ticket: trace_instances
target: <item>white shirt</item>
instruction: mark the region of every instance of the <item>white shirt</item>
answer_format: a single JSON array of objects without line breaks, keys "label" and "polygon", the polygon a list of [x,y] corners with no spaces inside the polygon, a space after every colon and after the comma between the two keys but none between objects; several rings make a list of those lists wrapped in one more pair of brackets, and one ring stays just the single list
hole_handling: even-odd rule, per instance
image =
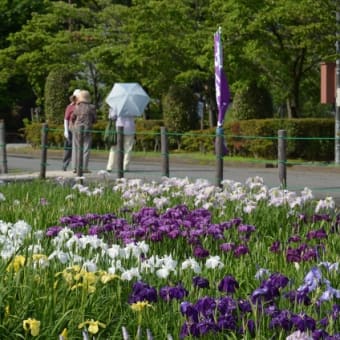
[{"label": "white shirt", "polygon": [[109,114],[109,119],[115,119],[116,121],[116,128],[121,127],[125,128],[124,129],[124,134],[128,135],[135,134],[136,130],[135,123],[135,117],[129,116],[117,116],[115,109],[111,108],[110,107]]}]

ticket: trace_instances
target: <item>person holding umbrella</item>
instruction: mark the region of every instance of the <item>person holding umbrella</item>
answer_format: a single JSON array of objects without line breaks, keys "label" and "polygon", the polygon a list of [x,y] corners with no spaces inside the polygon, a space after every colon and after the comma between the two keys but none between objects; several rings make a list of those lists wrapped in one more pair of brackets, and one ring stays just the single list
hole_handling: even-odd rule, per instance
[{"label": "person holding umbrella", "polygon": [[[109,117],[107,118],[114,120],[116,125],[116,129],[118,130],[118,127],[123,127],[124,135],[124,156],[123,169],[125,172],[129,170],[129,166],[131,158],[131,154],[133,147],[135,143],[135,134],[136,130],[135,123],[135,117],[131,116],[118,116],[115,108],[110,107],[109,112]],[[106,171],[111,172],[113,168],[114,168],[118,161],[117,157],[118,155],[118,146],[113,144],[110,148],[108,161]]]},{"label": "person holding umbrella", "polygon": [[136,130],[135,123],[135,118],[141,116],[150,99],[148,95],[141,86],[139,83],[115,83],[112,89],[106,99],[106,103],[110,106],[109,115],[109,119],[114,119],[116,123],[116,129],[123,126],[123,133],[124,139],[123,150],[118,150],[118,146],[114,145],[110,147],[109,157],[106,169],[110,173],[118,161],[118,152],[124,152],[123,171],[128,171],[133,147],[135,143],[135,134]]}]

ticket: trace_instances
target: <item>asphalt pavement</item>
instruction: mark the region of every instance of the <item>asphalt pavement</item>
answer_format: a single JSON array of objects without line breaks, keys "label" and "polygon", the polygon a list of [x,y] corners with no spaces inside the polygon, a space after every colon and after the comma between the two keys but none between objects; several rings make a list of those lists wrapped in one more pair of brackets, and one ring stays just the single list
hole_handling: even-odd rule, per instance
[{"label": "asphalt pavement", "polygon": [[[324,198],[328,196],[332,197],[340,204],[340,167],[299,165],[287,167],[287,190],[299,192],[306,187],[312,190],[315,198]],[[280,187],[279,175],[277,167],[268,167],[264,164],[247,164],[233,163],[226,157],[223,162],[223,179],[229,179],[243,183],[250,177],[259,176],[263,178],[264,182],[269,188],[276,187]],[[38,178],[40,174],[41,162],[39,154],[22,154],[9,151],[7,154],[7,164],[8,174],[0,173],[0,180],[5,181],[14,181]],[[192,180],[201,178],[209,180],[213,184],[218,183],[217,176],[216,163],[212,162],[203,164],[197,161],[191,161],[177,158],[172,160],[171,155],[169,157],[169,177],[188,178]],[[155,157],[132,157],[130,170],[124,174],[124,178],[141,178],[145,180],[158,180],[164,175],[162,172],[162,159],[160,154],[159,158]],[[84,175],[86,180],[99,180],[103,178],[106,180],[114,180],[118,177],[117,172],[113,171],[112,173],[103,175],[103,169],[105,171],[108,154],[101,156],[91,156],[90,161],[90,167],[91,173]],[[62,171],[62,154],[58,155],[48,156],[46,167],[46,177],[64,177],[71,178],[77,176],[70,170],[66,171]]]}]

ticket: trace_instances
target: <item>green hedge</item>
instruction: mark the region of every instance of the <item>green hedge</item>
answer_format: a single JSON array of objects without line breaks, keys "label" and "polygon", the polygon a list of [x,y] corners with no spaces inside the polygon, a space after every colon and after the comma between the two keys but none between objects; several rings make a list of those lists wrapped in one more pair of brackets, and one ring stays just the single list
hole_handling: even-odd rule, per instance
[{"label": "green hedge", "polygon": [[307,119],[284,119],[286,120],[277,119],[251,120],[227,123],[225,127],[225,132],[228,142],[228,146],[232,154],[269,159],[277,159],[277,142],[278,130],[282,129],[287,131],[287,158],[296,159],[326,161],[332,161],[334,158],[334,119],[323,119],[309,118]]},{"label": "green hedge", "polygon": [[[225,123],[224,130],[230,155],[268,159],[277,159],[277,142],[278,130],[282,129],[287,131],[287,158],[318,161],[334,161],[334,119],[321,119],[311,118],[309,119],[289,119],[285,120],[275,119],[249,120],[231,122]],[[160,128],[163,124],[162,120],[147,120],[137,119],[136,124],[136,151],[160,151]],[[180,135],[181,151],[196,152],[214,152],[215,127],[210,129],[189,131]],[[36,147],[40,147],[40,140],[42,123],[26,123],[24,130],[26,141]],[[50,146],[63,146],[63,126],[49,124],[48,140]],[[96,123],[93,127],[93,148],[105,148],[102,138],[106,124],[104,120]],[[174,138],[175,132],[169,132],[169,147],[170,151],[177,148]]]}]

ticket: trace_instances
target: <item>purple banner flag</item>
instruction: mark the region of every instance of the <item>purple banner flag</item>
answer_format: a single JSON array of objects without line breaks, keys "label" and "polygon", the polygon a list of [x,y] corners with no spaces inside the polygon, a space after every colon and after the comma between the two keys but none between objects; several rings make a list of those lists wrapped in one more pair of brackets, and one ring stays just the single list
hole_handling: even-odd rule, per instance
[{"label": "purple banner flag", "polygon": [[214,35],[214,44],[215,66],[215,81],[216,99],[218,111],[218,115],[217,126],[219,127],[223,126],[224,119],[226,111],[229,105],[231,96],[230,97],[230,92],[226,76],[223,69],[223,53],[221,39],[221,29],[220,27]]}]

